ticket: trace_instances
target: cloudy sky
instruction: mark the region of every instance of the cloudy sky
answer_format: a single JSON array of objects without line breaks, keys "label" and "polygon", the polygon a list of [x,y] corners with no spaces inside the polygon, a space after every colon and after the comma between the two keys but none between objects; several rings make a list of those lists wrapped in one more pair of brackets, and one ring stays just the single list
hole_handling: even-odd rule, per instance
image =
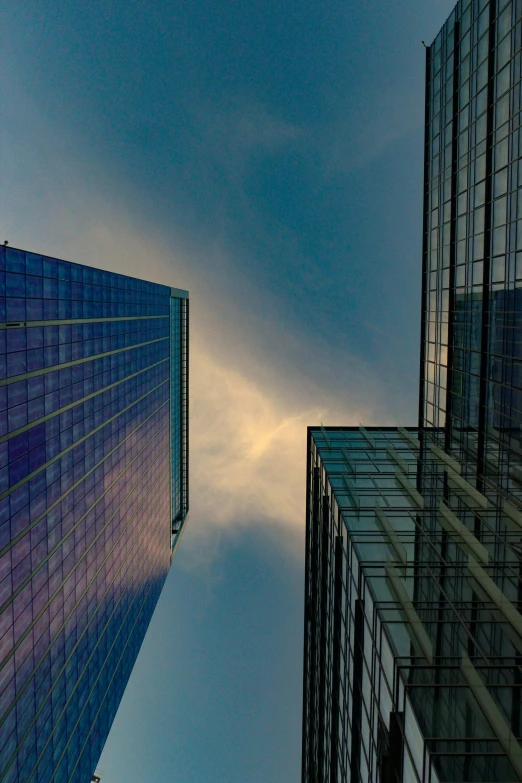
[{"label": "cloudy sky", "polygon": [[3,0],[1,62],[0,237],[19,247],[191,290],[191,511],[187,528],[101,760],[103,783],[297,782],[300,778],[305,440],[307,424],[415,424],[419,341],[424,50],[420,40],[432,41],[454,4],[445,0],[322,0],[208,0],[89,0]]}]

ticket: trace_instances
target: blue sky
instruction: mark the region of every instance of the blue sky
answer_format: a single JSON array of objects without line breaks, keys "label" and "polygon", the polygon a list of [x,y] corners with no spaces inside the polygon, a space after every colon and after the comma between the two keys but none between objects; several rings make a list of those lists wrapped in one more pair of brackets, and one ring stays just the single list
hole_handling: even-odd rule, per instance
[{"label": "blue sky", "polygon": [[12,245],[189,289],[191,293],[191,514],[185,534],[100,763],[105,783],[234,781],[298,782],[300,767],[305,433],[307,424],[415,424],[419,341],[424,51],[420,40],[431,41],[451,10],[453,2],[324,0],[185,2],[178,0],[92,0],[88,4],[55,0],[8,0],[3,22],[0,226]]}]

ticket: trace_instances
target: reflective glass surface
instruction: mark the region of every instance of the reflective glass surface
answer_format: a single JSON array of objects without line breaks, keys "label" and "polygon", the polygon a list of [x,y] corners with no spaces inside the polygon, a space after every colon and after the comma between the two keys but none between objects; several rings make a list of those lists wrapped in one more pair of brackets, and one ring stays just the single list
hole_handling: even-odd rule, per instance
[{"label": "reflective glass surface", "polygon": [[[2,246],[0,256],[0,780],[42,783],[89,780],[99,757],[170,566],[173,540],[173,475],[186,475],[188,447],[183,445],[180,405],[187,383],[186,299],[173,297],[167,287]],[[175,529],[180,530],[188,508],[187,495],[178,490],[176,497],[185,507]]]},{"label": "reflective glass surface", "polygon": [[[403,769],[411,768],[410,781],[418,780],[419,731],[407,689],[409,667],[418,660],[412,656],[411,639],[387,572],[388,567],[403,583],[406,594],[413,597],[413,564],[418,505],[397,477],[399,472],[414,492],[417,478],[417,459],[408,440],[394,428],[327,428],[308,430],[307,542],[306,553],[303,741],[302,780],[307,783],[318,780],[341,781],[400,780]],[[406,730],[412,736],[405,743],[402,738]],[[423,746],[420,742],[421,770]],[[409,433],[416,440],[416,430]]]},{"label": "reflective glass surface", "polygon": [[416,431],[391,428],[328,428],[309,429],[303,717],[303,781],[361,781],[408,781],[414,783],[493,780],[510,783],[522,775],[520,750],[522,617],[519,613],[520,539],[522,521],[501,513],[495,503],[462,478],[462,467],[431,441],[419,442]]},{"label": "reflective glass surface", "polygon": [[[440,664],[439,685],[449,687],[440,698],[444,717],[434,718],[429,730],[436,734],[443,719],[449,739],[435,747],[447,780],[514,780],[522,775],[514,757],[522,758],[520,709],[521,643],[517,630],[522,606],[520,551],[522,484],[522,384],[518,374],[522,359],[520,333],[522,322],[522,179],[520,111],[521,80],[522,6],[519,0],[459,3],[427,53],[422,372],[420,410],[421,469],[418,489],[431,500],[422,517],[423,537],[419,536],[417,551],[419,563],[414,597],[420,604],[438,602],[438,610],[424,616]],[[475,666],[490,701],[459,700],[459,691],[453,688],[466,668],[465,660]],[[440,503],[454,510],[459,521],[482,549],[452,545],[440,515]],[[434,445],[459,463],[461,477],[476,494],[463,493],[448,469],[428,470],[424,465]],[[503,743],[504,756],[480,743],[476,715],[486,716],[486,729]],[[433,713],[427,688],[423,710]],[[474,564],[479,552],[484,556],[477,572]],[[496,605],[495,595],[510,617]]]},{"label": "reflective glass surface", "polygon": [[519,460],[512,452],[520,447],[522,406],[522,382],[519,377],[522,288],[522,175],[520,113],[522,38],[522,4],[517,0],[490,2],[460,2],[427,52],[423,320],[423,352],[421,394],[421,422],[427,426],[447,429],[447,446],[467,461],[472,450],[481,455],[475,459],[480,475],[488,472],[485,455],[490,448],[499,455],[503,468],[496,478],[505,489],[517,489],[510,480],[509,462]]}]

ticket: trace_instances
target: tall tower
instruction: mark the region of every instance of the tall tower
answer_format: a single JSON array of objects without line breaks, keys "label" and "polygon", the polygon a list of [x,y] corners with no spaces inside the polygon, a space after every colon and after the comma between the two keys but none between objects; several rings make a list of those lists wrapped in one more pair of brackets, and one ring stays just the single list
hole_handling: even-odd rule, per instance
[{"label": "tall tower", "polygon": [[[427,630],[434,642],[434,657],[440,664],[437,682],[458,683],[451,665],[460,665],[460,679],[473,695],[458,703],[453,692],[443,717],[433,716],[429,727],[436,737],[442,731],[453,737],[451,753],[439,767],[448,780],[509,780],[522,778],[521,722],[522,604],[521,538],[522,530],[522,392],[520,328],[522,324],[522,172],[520,139],[522,3],[492,0],[488,3],[459,2],[427,53],[421,376],[419,407],[419,437],[422,444],[418,487],[429,501],[423,519],[424,536],[418,536],[414,599],[438,604],[437,615],[424,613]],[[468,539],[471,534],[484,548],[481,557],[462,546],[453,551],[445,539],[435,550],[428,542],[440,522],[447,522],[449,508]],[[423,465],[434,450],[461,466],[459,481],[449,468],[427,471]],[[467,738],[465,755],[458,760],[459,735]],[[488,727],[479,725],[484,714]]]},{"label": "tall tower", "polygon": [[165,580],[188,513],[188,292],[11,248],[0,247],[0,667],[0,779],[6,782],[57,783],[90,780],[94,771]]}]

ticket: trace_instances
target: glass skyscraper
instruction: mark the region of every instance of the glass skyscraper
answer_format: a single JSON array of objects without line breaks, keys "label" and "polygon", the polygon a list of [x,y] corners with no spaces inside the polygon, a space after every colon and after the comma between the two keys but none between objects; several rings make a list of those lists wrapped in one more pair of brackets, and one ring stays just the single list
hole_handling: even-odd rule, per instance
[{"label": "glass skyscraper", "polygon": [[61,783],[91,779],[166,577],[188,513],[188,292],[7,247],[0,247],[0,779],[6,783]]},{"label": "glass skyscraper", "polygon": [[502,782],[522,781],[522,189],[521,130],[522,4],[519,0],[460,0],[426,55],[426,85],[421,373],[418,428],[310,428],[308,446],[307,540],[303,741],[303,781],[379,781]]},{"label": "glass skyscraper", "polygon": [[415,771],[424,769],[421,731],[414,711],[418,701],[409,687],[411,666],[426,666],[423,656],[430,646],[413,604],[413,567],[418,517],[424,503],[417,489],[419,445],[417,431],[393,428],[322,427],[308,429],[308,455],[304,697],[303,734],[303,781],[324,781],[329,783],[416,780]]}]

